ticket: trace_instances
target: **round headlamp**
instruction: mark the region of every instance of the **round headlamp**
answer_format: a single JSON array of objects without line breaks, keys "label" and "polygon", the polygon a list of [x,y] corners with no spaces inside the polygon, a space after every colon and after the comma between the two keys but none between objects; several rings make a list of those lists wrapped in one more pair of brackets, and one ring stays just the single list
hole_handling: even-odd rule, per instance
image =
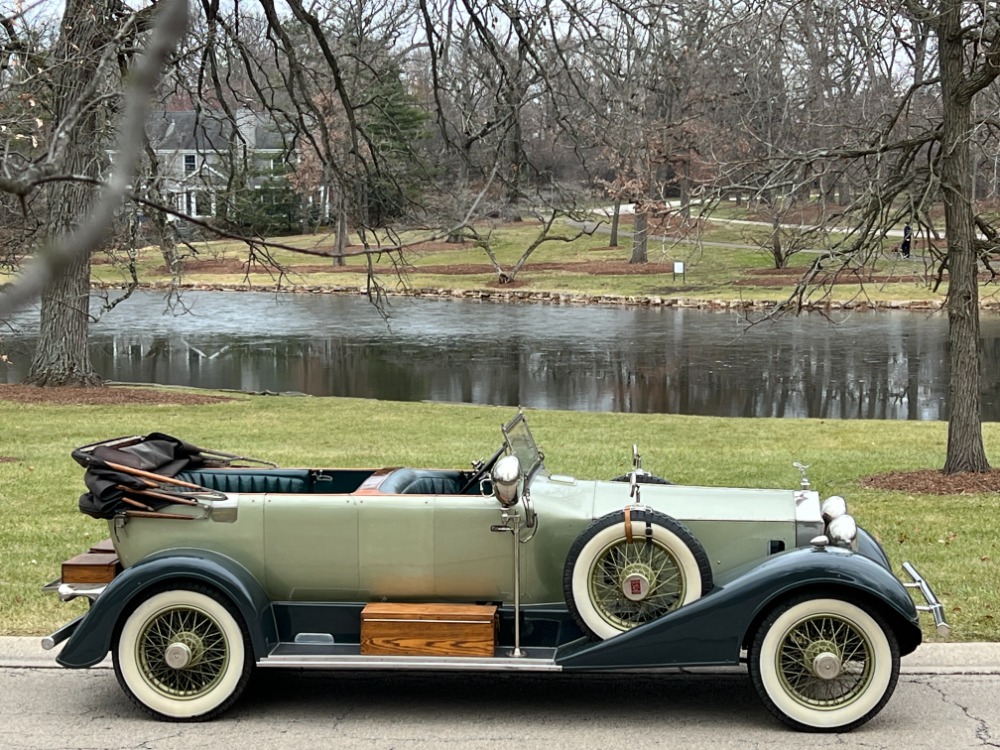
[{"label": "round headlamp", "polygon": [[851,546],[857,537],[858,528],[856,522],[853,517],[847,514],[842,514],[828,523],[827,530],[827,534],[834,543],[843,546]]},{"label": "round headlamp", "polygon": [[521,477],[521,469],[519,461],[516,456],[508,455],[498,460],[494,466],[491,475],[494,488],[494,495],[504,508],[508,508],[518,503]]},{"label": "round headlamp", "polygon": [[835,495],[827,498],[821,505],[821,512],[823,517],[828,523],[832,520],[847,514],[847,507],[845,499],[840,496]]}]

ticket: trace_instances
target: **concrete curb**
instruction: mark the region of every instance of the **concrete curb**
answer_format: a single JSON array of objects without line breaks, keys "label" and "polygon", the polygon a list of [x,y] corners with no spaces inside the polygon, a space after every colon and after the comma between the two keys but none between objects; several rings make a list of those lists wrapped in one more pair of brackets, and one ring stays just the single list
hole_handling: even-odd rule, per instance
[{"label": "concrete curb", "polygon": [[[1000,643],[979,642],[975,643],[930,643],[922,645],[914,653],[903,658],[901,670],[903,674],[917,675],[922,674],[978,674],[989,675],[1000,674]],[[41,637],[0,637],[0,668],[35,669],[60,668],[55,659],[58,648],[48,652],[41,648]],[[95,668],[111,668],[111,661],[109,656]]]}]

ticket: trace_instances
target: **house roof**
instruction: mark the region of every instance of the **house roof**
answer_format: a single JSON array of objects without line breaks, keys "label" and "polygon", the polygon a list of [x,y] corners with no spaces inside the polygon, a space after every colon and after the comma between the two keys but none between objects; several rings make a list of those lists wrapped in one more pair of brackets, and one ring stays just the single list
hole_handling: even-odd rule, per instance
[{"label": "house roof", "polygon": [[[196,111],[153,111],[147,118],[146,128],[152,149],[160,151],[179,151],[188,150],[202,152],[228,149],[234,125],[223,111],[200,110]],[[267,113],[258,113],[245,109],[237,109],[234,113],[243,138],[249,148],[257,150],[286,150],[290,148],[290,139],[283,135],[274,120]]]}]

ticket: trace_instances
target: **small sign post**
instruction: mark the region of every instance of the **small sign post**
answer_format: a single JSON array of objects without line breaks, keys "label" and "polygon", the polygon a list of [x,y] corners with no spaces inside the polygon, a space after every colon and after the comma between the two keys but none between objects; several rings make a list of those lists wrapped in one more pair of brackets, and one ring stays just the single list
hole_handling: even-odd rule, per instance
[{"label": "small sign post", "polygon": [[682,261],[675,261],[673,264],[673,278],[675,281],[679,273],[682,278],[682,280],[686,282],[686,278],[685,263]]}]

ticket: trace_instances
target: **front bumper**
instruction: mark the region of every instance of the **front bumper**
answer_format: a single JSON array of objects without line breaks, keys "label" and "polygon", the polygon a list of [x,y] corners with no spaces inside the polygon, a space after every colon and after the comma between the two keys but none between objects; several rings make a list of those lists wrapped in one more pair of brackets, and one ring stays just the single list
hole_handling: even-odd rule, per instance
[{"label": "front bumper", "polygon": [[919,590],[926,604],[915,606],[919,612],[929,612],[933,617],[937,633],[944,638],[950,634],[950,627],[947,622],[943,606],[937,598],[931,587],[910,562],[904,562],[902,566],[906,574],[911,578],[911,582],[902,582],[905,587]]}]

